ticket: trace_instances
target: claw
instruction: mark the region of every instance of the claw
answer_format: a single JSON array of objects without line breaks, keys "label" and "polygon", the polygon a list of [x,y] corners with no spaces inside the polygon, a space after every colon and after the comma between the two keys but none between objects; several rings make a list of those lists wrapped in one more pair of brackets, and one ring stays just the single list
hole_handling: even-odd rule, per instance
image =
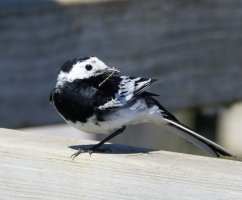
[{"label": "claw", "polygon": [[96,152],[99,153],[97,152],[101,153],[100,152],[104,153],[102,152],[108,152],[106,151],[112,152],[112,150],[108,148],[100,149],[97,147],[94,146],[89,149],[81,148],[76,152],[70,156],[72,162],[77,156],[78,156],[83,153],[89,153],[90,157],[91,155],[91,154]]},{"label": "claw", "polygon": [[81,147],[78,151],[70,156],[72,162],[77,156],[78,156],[82,153],[86,152],[86,150],[82,148]]}]

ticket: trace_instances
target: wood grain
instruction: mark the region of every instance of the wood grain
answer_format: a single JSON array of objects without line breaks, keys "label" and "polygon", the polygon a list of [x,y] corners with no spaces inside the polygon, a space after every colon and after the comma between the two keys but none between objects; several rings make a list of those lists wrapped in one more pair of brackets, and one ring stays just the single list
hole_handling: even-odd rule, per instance
[{"label": "wood grain", "polygon": [[90,141],[74,140],[48,136],[44,136],[4,129],[0,129],[0,199],[59,199],[158,199],[198,199],[205,200],[242,199],[242,162],[227,160],[173,153],[134,148],[125,146],[109,145],[114,153],[96,154],[91,155],[83,154],[78,157],[72,162],[69,157],[75,150],[66,147],[79,144],[85,145],[94,143]]},{"label": "wood grain", "polygon": [[82,55],[95,55],[103,59],[108,65],[117,67],[125,74],[157,78],[160,79],[151,90],[160,94],[160,102],[171,109],[178,109],[196,106],[201,106],[205,104],[228,103],[241,99],[242,95],[240,91],[242,86],[242,28],[241,24],[242,16],[242,3],[238,0],[226,1],[222,0],[208,1],[177,0],[165,1],[155,0],[151,1],[139,0],[113,1],[101,1],[89,4],[85,1],[78,1],[74,4],[63,4],[56,1],[10,1],[2,0],[0,4],[0,64],[1,68],[0,91],[0,125],[6,127],[19,127],[52,123],[60,121],[54,110],[48,103],[48,96],[55,83],[57,73],[61,64],[68,59]]}]

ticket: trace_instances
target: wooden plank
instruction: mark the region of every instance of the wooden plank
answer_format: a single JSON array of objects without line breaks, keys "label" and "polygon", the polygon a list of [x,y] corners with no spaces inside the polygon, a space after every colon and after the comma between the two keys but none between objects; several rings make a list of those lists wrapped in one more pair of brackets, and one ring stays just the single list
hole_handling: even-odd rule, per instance
[{"label": "wooden plank", "polygon": [[2,76],[0,80],[0,110],[2,114],[0,118],[0,125],[6,127],[19,127],[59,122],[60,120],[48,102],[48,95],[55,84],[56,74],[61,64],[67,59],[82,55],[95,55],[101,58],[110,65],[119,68],[124,74],[157,78],[161,80],[153,86],[153,91],[161,94],[160,101],[166,106],[173,109],[179,109],[194,106],[200,106],[206,104],[231,102],[242,98],[242,93],[238,92],[242,86],[242,59],[241,54],[242,50],[241,1],[237,0],[226,1],[222,0],[196,2],[191,0],[169,1],[154,0],[150,1],[140,0],[112,1],[95,4],[80,3],[72,5],[64,5],[54,1],[10,1],[0,1],[0,44],[0,63]]},{"label": "wooden plank", "polygon": [[114,153],[96,154],[91,155],[85,154],[81,155],[72,162],[69,157],[75,151],[66,147],[79,144],[85,145],[94,143],[90,141],[77,140],[47,136],[36,135],[12,130],[0,129],[0,198],[5,199],[118,199],[178,199],[199,199],[203,200],[226,199],[242,199],[242,162],[182,154],[134,148],[125,146],[109,145]]}]

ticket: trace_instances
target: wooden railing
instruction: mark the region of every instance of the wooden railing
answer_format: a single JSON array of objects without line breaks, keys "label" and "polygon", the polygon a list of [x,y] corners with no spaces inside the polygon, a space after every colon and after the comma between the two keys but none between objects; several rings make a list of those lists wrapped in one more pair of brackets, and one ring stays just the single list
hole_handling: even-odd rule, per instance
[{"label": "wooden railing", "polygon": [[156,151],[131,147],[108,144],[108,147],[112,149],[113,153],[106,153],[83,154],[71,161],[70,156],[76,151],[72,149],[78,145],[88,145],[93,144],[93,141],[88,141],[78,140],[49,136],[44,136],[11,130],[4,129],[0,129],[0,199],[24,199],[56,199],[60,200],[73,199],[163,199],[202,199],[206,200],[223,199],[242,199],[242,163],[237,161],[197,156],[160,151]]}]

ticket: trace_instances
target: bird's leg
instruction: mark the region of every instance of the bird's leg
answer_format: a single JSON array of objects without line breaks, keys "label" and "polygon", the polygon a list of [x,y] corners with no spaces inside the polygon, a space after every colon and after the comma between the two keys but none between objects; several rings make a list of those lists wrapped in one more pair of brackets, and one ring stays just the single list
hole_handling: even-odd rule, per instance
[{"label": "bird's leg", "polygon": [[[124,126],[122,127],[111,134],[104,139],[100,142],[92,147],[90,150],[92,150],[94,152],[100,150],[102,151],[103,150],[99,149],[100,147],[101,146],[106,142],[113,138],[124,131],[126,127]],[[109,151],[111,150],[109,149],[108,149]]]},{"label": "bird's leg", "polygon": [[92,153],[97,152],[101,152],[110,151],[111,153],[111,150],[107,148],[100,149],[100,148],[103,144],[116,136],[124,131],[126,127],[124,126],[119,129],[115,131],[100,142],[97,144],[93,146],[89,149],[81,148],[75,153],[71,155],[72,160],[76,159],[74,158],[76,157],[82,153],[87,152],[91,155]]}]

